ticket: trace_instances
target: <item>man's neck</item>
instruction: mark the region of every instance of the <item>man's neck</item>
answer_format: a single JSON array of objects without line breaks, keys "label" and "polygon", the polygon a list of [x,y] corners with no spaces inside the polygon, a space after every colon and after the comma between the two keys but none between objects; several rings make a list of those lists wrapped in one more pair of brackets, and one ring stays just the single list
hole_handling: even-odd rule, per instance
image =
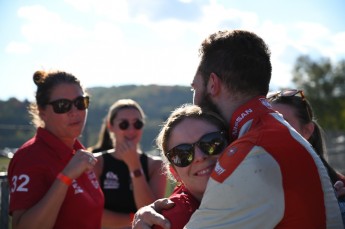
[{"label": "man's neck", "polygon": [[219,100],[218,101],[218,108],[220,111],[222,116],[227,123],[230,123],[233,113],[241,106],[246,103],[250,100],[254,98],[253,96],[246,96],[248,97],[243,96],[241,97],[237,96],[233,96],[229,95],[229,96],[223,98]]}]

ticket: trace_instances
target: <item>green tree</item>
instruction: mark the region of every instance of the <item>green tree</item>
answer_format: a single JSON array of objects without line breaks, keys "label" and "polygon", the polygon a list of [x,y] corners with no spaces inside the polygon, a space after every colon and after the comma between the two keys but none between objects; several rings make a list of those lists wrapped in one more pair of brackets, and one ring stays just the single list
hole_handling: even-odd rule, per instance
[{"label": "green tree", "polygon": [[293,71],[293,82],[295,83],[296,87],[304,90],[307,97],[314,109],[318,121],[323,128],[337,130],[345,130],[345,60],[342,60],[337,63],[332,63],[329,58],[322,58],[317,61],[312,60],[309,56],[300,56],[296,61]]}]

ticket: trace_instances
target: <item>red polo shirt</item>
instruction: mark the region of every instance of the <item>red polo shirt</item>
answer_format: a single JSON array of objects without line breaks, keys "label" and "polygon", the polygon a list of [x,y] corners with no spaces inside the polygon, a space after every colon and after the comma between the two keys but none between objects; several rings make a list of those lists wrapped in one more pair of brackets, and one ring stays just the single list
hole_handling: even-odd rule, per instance
[{"label": "red polo shirt", "polygon": [[[75,142],[73,150],[68,148],[65,144],[52,134],[45,129],[39,128],[35,137],[26,142],[15,154],[10,163],[8,171],[8,177],[10,184],[10,214],[17,210],[28,209],[35,205],[45,195],[60,172],[61,172],[72,157],[75,151],[84,148],[78,140]],[[68,189],[64,200],[59,212],[54,228],[78,228],[89,229],[101,228],[101,220],[104,203],[104,198],[96,177],[94,172],[84,172],[81,176],[74,180]]]}]

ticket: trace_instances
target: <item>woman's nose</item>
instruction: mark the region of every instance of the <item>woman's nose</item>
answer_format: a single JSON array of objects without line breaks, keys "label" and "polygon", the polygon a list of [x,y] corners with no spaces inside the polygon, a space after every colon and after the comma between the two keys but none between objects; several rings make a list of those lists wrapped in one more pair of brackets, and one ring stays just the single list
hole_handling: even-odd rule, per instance
[{"label": "woman's nose", "polygon": [[194,149],[194,161],[201,161],[205,160],[205,158],[209,157],[204,153],[202,151],[199,147],[200,146],[195,146]]}]

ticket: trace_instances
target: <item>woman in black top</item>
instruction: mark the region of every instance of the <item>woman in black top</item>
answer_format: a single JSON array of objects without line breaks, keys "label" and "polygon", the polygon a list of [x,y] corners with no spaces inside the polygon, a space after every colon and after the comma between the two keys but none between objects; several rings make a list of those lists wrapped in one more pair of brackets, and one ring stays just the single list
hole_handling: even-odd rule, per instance
[{"label": "woman in black top", "polygon": [[98,161],[95,167],[95,172],[98,178],[105,197],[105,207],[102,220],[102,226],[105,228],[115,228],[130,227],[133,215],[139,208],[151,203],[157,199],[164,197],[166,185],[166,176],[161,172],[162,162],[161,157],[155,157],[145,154],[141,151],[139,143],[142,137],[145,115],[138,103],[130,99],[122,99],[114,103],[110,108],[107,117],[107,127],[113,141],[114,149],[107,151],[97,158]]}]

